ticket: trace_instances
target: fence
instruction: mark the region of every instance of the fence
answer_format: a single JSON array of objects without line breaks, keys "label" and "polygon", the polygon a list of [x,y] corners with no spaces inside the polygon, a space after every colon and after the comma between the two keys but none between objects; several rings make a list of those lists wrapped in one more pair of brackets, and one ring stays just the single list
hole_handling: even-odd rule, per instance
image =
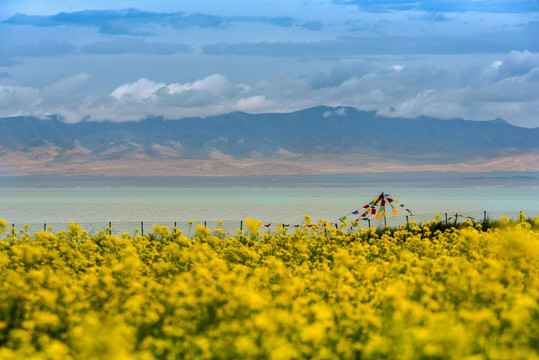
[{"label": "fence", "polygon": [[[187,237],[194,237],[196,225],[203,225],[213,232],[218,228],[229,234],[235,234],[240,229],[245,229],[245,223],[241,221],[180,221],[148,222],[144,221],[136,222],[79,222],[79,225],[91,235],[97,234],[102,229],[108,234],[120,235],[124,233],[146,235],[152,232],[153,225],[167,226],[171,231],[175,228],[182,230]],[[520,212],[507,213],[501,212],[485,212],[451,213],[439,213],[441,221],[457,224],[467,220],[472,220],[478,222],[486,220],[499,220],[501,216],[506,216],[510,219],[520,219]],[[395,227],[413,220],[418,224],[435,219],[435,214],[416,214],[412,216],[399,215],[395,216],[390,215],[384,218],[368,220],[359,220],[358,228],[365,228],[372,227],[377,228],[386,226]],[[33,223],[29,224],[19,223],[12,223],[12,228],[19,229],[29,225],[29,232],[44,230],[54,232],[68,229],[68,223],[54,222],[47,223]],[[296,227],[305,226],[301,223],[279,222],[268,222],[263,223],[259,230],[260,233],[274,233],[280,225],[288,227],[290,232]],[[539,216],[539,211],[525,213],[527,218],[534,218]],[[338,219],[333,225],[339,226]]]}]

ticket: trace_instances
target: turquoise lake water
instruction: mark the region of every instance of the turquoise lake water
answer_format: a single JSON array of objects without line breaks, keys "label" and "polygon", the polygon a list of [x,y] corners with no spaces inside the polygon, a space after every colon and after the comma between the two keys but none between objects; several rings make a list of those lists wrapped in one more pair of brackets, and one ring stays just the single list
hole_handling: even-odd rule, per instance
[{"label": "turquoise lake water", "polygon": [[[363,187],[357,188],[328,187],[318,188],[226,188],[213,187],[195,188],[148,187],[116,188],[87,187],[81,188],[0,188],[0,217],[11,223],[96,222],[185,222],[189,220],[198,221],[237,221],[250,217],[267,222],[282,222],[301,223],[304,215],[309,214],[313,220],[323,219],[332,220],[348,214],[369,202],[379,195],[382,190],[402,202],[416,214],[417,218],[430,218],[437,213],[462,214],[481,218],[485,210],[492,219],[504,215],[516,217],[521,210],[529,216],[539,216],[539,187],[525,188],[434,188]],[[401,210],[398,216],[405,216],[405,212]]]}]

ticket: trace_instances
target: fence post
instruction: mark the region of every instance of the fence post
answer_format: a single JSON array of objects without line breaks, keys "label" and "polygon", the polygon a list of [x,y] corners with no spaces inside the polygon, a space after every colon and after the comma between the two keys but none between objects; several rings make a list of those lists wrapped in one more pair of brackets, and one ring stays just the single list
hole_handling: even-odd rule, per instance
[{"label": "fence post", "polygon": [[46,232],[46,223],[44,223],[43,231]]},{"label": "fence post", "polygon": [[368,227],[370,228],[371,227],[371,223],[370,219],[366,219],[368,220]]},{"label": "fence post", "polygon": [[12,224],[12,235],[16,234],[15,233],[15,224]]},{"label": "fence post", "polygon": [[447,211],[445,214],[445,220],[446,226],[448,224],[448,220]]},{"label": "fence post", "polygon": [[144,236],[144,224],[142,220],[141,223],[141,235]]},{"label": "fence post", "polygon": [[108,226],[109,228],[109,235],[112,235],[112,230],[111,223],[110,221]]},{"label": "fence post", "polygon": [[177,223],[178,222],[174,221],[174,228],[176,229],[175,232],[177,231]]},{"label": "fence post", "polygon": [[455,226],[457,224],[458,218],[458,213],[456,213],[455,216]]},{"label": "fence post", "polygon": [[483,224],[485,224],[487,219],[487,213],[485,209],[484,214]]},{"label": "fence post", "polygon": [[240,230],[244,231],[243,230],[243,220],[241,220],[240,223]]}]

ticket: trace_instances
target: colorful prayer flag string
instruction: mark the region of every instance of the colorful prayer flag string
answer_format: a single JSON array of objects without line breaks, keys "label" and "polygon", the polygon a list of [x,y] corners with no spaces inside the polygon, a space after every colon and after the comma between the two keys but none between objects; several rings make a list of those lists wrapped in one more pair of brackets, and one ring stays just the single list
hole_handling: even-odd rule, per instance
[{"label": "colorful prayer flag string", "polygon": [[374,218],[379,219],[382,217],[386,217],[386,207],[388,203],[391,208],[391,213],[394,215],[398,215],[398,210],[394,203],[398,205],[408,212],[412,217],[413,215],[410,209],[406,208],[404,204],[399,201],[395,201],[391,195],[383,192],[381,194],[364,206],[359,209],[355,210],[348,214],[338,219],[338,221],[342,222],[346,220],[348,216],[353,215],[357,215],[362,214],[355,220],[370,220]]},{"label": "colorful prayer flag string", "polygon": [[[371,201],[360,208],[353,211],[331,222],[326,222],[327,225],[332,226],[339,227],[339,225],[344,226],[348,226],[345,224],[350,224],[350,227],[359,227],[360,220],[369,221],[373,219],[379,219],[386,216],[386,207],[388,203],[391,208],[393,216],[398,214],[398,210],[394,203],[396,204],[405,210],[412,216],[414,216],[410,209],[406,208],[402,202],[396,200],[389,194],[382,192],[381,194]],[[312,228],[314,225],[305,222],[299,225],[286,224],[282,223],[277,225],[283,228]],[[272,223],[264,224],[265,227],[269,227]],[[352,217],[351,215],[357,215]]]}]

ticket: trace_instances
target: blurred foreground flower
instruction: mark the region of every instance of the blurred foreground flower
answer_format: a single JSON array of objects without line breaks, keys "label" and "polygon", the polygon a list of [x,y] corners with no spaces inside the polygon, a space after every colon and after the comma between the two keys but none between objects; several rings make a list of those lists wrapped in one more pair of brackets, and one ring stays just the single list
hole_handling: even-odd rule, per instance
[{"label": "blurred foreground flower", "polygon": [[[409,223],[398,228],[361,229],[349,234],[324,221],[319,222],[324,231],[305,230],[300,227],[288,234],[284,231],[288,224],[279,224],[276,232],[250,238],[241,231],[229,236],[219,228],[212,234],[205,226],[197,224],[195,237],[184,236],[182,230],[157,225],[146,236],[123,233],[121,237],[109,234],[103,229],[91,236],[74,223],[57,233],[19,231],[5,236],[0,244],[0,359],[328,359],[489,359],[537,359],[537,325],[539,321],[539,234],[537,217],[532,223],[513,221],[491,227],[455,225],[442,226],[439,222]],[[257,233],[261,222],[247,218],[246,224]],[[6,230],[9,224],[4,220],[0,224]]]},{"label": "blurred foreground flower", "polygon": [[1,218],[0,219],[0,234],[4,232],[5,232],[9,225],[8,225],[7,221]]}]

